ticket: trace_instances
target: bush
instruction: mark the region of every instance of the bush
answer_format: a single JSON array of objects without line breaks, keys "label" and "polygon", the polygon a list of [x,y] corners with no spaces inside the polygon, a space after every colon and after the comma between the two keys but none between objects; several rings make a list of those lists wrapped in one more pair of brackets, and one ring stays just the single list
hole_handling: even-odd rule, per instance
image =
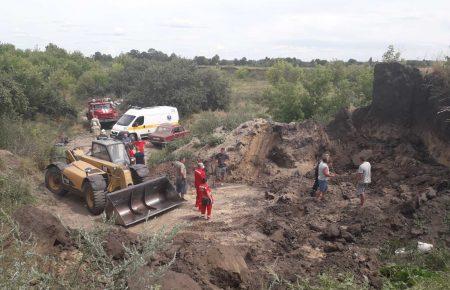
[{"label": "bush", "polygon": [[188,116],[203,109],[208,110],[224,109],[229,103],[229,86],[228,82],[220,71],[213,69],[201,70],[191,61],[180,59],[175,59],[167,62],[151,61],[146,62],[146,66],[135,86],[131,90],[125,103],[144,107],[156,104],[173,106],[177,107],[181,115]]},{"label": "bush", "polygon": [[299,121],[310,118],[314,118],[318,120],[326,121],[332,117],[337,111],[343,107],[351,105],[359,106],[368,104],[371,100],[373,77],[373,68],[365,65],[345,65],[344,63],[336,61],[325,65],[318,65],[313,68],[305,68],[295,67],[291,64],[283,62],[278,63],[268,70],[267,75],[272,87],[266,90],[264,97],[264,102],[275,119],[284,122]]},{"label": "bush", "polygon": [[236,78],[241,79],[245,79],[249,77],[250,71],[246,68],[242,67],[238,69],[237,69],[235,73]]},{"label": "bush", "polygon": [[0,276],[0,289],[26,289],[30,288],[43,289],[89,289],[126,289],[130,278],[139,285],[144,285],[150,289],[156,289],[151,284],[155,279],[162,275],[175,259],[175,256],[169,263],[154,267],[138,276],[136,274],[139,269],[146,266],[156,253],[164,249],[172,240],[179,230],[179,225],[168,231],[163,230],[151,236],[139,236],[137,244],[125,248],[125,258],[116,260],[106,253],[104,245],[104,235],[111,229],[107,227],[97,228],[91,231],[82,230],[71,232],[75,245],[75,250],[70,252],[72,259],[61,258],[59,255],[43,256],[36,252],[36,245],[31,239],[23,240],[19,237],[18,225],[5,213],[0,213],[0,255],[1,259]]},{"label": "bush", "polygon": [[150,168],[159,164],[165,163],[166,162],[175,161],[180,159],[184,157],[188,160],[192,160],[194,156],[193,152],[189,150],[180,150],[172,152],[167,149],[168,148],[164,148],[160,150],[151,154],[147,161],[147,163]]},{"label": "bush", "polygon": [[24,157],[28,157],[35,161],[39,168],[43,169],[48,164],[54,140],[56,139],[57,131],[55,128],[56,124],[48,122],[46,123],[41,122],[25,121],[18,118],[11,118],[3,116],[5,117],[0,117],[0,148],[8,150],[17,155]]},{"label": "bush", "polygon": [[0,209],[8,213],[12,212],[14,210],[20,206],[35,201],[31,193],[31,187],[29,183],[15,174],[10,173],[6,175],[0,175]]}]

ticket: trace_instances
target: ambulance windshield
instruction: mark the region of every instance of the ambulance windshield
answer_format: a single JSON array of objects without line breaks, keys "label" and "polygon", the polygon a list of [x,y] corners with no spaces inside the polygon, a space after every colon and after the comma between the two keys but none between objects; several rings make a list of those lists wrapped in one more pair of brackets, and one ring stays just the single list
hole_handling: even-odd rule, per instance
[{"label": "ambulance windshield", "polygon": [[135,119],[135,116],[133,115],[129,115],[125,114],[118,120],[117,125],[123,126],[127,126],[131,124],[130,123]]}]

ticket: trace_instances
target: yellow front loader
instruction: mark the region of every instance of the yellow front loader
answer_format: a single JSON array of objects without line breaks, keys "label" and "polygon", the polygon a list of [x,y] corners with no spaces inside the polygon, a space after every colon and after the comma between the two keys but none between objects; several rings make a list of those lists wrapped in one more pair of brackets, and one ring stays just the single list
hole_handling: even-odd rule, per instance
[{"label": "yellow front loader", "polygon": [[133,224],[170,209],[180,204],[184,201],[176,192],[169,180],[165,177],[152,180],[148,180],[149,171],[146,165],[134,164],[127,154],[125,146],[121,141],[108,139],[92,141],[91,154],[86,154],[80,149],[66,150],[66,162],[55,162],[47,166],[45,181],[46,187],[52,192],[62,197],[69,192],[76,192],[84,197],[87,207],[92,214],[97,215],[106,210],[107,217],[115,219],[116,223],[126,226]]}]

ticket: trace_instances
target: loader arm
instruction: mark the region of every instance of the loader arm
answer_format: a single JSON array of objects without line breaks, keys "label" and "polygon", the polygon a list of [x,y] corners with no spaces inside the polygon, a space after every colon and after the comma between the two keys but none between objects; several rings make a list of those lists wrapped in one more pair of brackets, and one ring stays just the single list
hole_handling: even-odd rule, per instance
[{"label": "loader arm", "polygon": [[109,180],[107,191],[112,192],[121,189],[123,189],[129,186],[133,185],[133,181],[130,170],[123,165],[116,164],[114,163],[97,158],[87,155],[81,150],[73,150],[76,160],[81,160],[92,165],[92,166],[100,169],[107,172]]}]

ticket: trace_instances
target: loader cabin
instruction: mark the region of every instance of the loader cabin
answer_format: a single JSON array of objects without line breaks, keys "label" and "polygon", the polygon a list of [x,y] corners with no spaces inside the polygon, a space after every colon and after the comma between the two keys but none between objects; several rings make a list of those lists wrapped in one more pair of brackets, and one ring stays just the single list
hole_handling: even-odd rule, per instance
[{"label": "loader cabin", "polygon": [[107,139],[105,140],[94,140],[92,143],[91,156],[99,159],[111,162],[117,164],[129,165],[132,163],[126,149],[124,144],[120,141],[111,139]]}]

